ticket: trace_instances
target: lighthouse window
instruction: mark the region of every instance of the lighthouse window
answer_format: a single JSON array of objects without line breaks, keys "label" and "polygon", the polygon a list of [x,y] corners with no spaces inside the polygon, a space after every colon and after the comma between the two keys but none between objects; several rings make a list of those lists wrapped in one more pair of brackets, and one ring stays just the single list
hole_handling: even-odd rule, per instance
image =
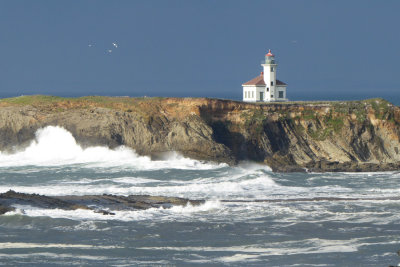
[{"label": "lighthouse window", "polygon": [[271,72],[274,72],[274,68],[272,66],[271,68]]},{"label": "lighthouse window", "polygon": [[271,86],[273,86],[273,81],[271,81]]},{"label": "lighthouse window", "polygon": [[283,91],[279,91],[279,98],[283,98]]},{"label": "lighthouse window", "polygon": [[269,87],[267,87],[267,92],[269,92]]}]

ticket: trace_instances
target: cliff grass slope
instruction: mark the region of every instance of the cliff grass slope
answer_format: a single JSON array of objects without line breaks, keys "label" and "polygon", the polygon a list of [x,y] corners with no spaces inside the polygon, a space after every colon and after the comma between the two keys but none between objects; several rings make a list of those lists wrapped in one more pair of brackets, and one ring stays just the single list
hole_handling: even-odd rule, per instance
[{"label": "cliff grass slope", "polygon": [[133,148],[138,154],[156,156],[167,151],[177,151],[186,156],[198,159],[234,164],[241,160],[249,160],[267,164],[275,171],[302,171],[306,169],[313,171],[367,171],[400,170],[400,108],[382,99],[372,99],[360,101],[326,102],[299,102],[255,104],[224,100],[200,98],[151,98],[99,97],[65,98],[49,96],[22,96],[0,100],[0,152],[11,153],[25,147],[34,139],[36,130],[50,125],[63,127],[72,133],[81,146],[104,145],[111,147],[122,145]]}]

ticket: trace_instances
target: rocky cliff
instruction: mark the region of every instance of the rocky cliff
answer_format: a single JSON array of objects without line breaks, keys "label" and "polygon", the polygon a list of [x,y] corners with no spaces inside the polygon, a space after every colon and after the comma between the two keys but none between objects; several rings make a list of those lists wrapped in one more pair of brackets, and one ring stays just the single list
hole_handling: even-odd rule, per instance
[{"label": "rocky cliff", "polygon": [[34,137],[37,129],[50,125],[57,125],[69,130],[81,146],[104,145],[111,147],[123,145],[133,148],[138,154],[156,156],[163,152],[177,151],[186,156],[198,159],[234,164],[241,160],[250,160],[267,164],[276,171],[302,171],[306,169],[313,171],[363,171],[400,170],[400,108],[382,99],[345,102],[301,102],[254,104],[225,100],[198,98],[146,98],[102,97],[65,98],[46,96],[23,96],[0,100],[0,151],[11,153],[28,145]]}]

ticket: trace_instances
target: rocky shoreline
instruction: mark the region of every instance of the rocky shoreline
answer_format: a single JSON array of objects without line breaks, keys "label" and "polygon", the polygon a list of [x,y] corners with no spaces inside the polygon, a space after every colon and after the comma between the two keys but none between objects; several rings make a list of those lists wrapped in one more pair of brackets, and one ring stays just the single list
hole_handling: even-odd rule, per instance
[{"label": "rocky shoreline", "polygon": [[59,126],[68,130],[82,147],[100,145],[112,148],[122,145],[132,148],[140,155],[156,156],[165,152],[175,151],[187,157],[206,161],[223,162],[234,165],[243,160],[266,164],[277,172],[290,172],[385,171],[400,170],[400,108],[382,99],[374,99],[358,101],[323,102],[296,102],[263,104],[204,98],[134,98],[100,97],[66,98],[46,96],[25,96],[0,100],[0,152],[11,153],[21,150],[32,142],[38,129],[48,126]]},{"label": "rocky shoreline", "polygon": [[[167,209],[176,206],[188,206],[186,205],[196,206],[204,204],[207,200],[192,200],[184,198],[159,196],[141,195],[132,195],[126,196],[105,194],[101,195],[86,195],[48,196],[36,194],[29,194],[17,192],[10,190],[4,193],[0,193],[0,216],[16,210],[15,206],[19,205],[45,209],[77,210],[82,209],[87,210],[104,215],[115,215],[115,211],[123,211],[144,210],[152,208],[162,208]],[[400,196],[376,197],[320,197],[308,198],[268,199],[223,199],[219,202],[226,203],[241,203],[264,202],[270,203],[285,202],[314,202],[327,201],[331,202],[350,201],[369,201],[373,200],[378,201],[399,200]]]},{"label": "rocky shoreline", "polygon": [[196,206],[204,203],[204,200],[191,200],[183,198],[158,196],[140,195],[136,195],[122,196],[105,194],[103,195],[87,195],[79,196],[75,195],[65,196],[48,196],[36,194],[31,194],[21,193],[10,190],[0,194],[0,215],[4,214],[11,211],[15,211],[14,205],[27,205],[39,208],[52,209],[72,210],[83,209],[88,210],[105,215],[114,215],[116,214],[107,210],[142,210],[152,208],[170,208],[174,206],[184,206],[189,205]]}]

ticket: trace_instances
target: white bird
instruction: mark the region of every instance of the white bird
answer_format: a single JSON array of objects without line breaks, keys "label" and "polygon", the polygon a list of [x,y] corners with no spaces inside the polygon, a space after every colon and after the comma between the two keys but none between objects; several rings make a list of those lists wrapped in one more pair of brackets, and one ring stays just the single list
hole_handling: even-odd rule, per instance
[{"label": "white bird", "polygon": [[93,45],[94,44],[89,44],[88,47],[92,47]]},{"label": "white bird", "polygon": [[116,48],[118,48],[118,44],[114,42],[111,44]]},{"label": "white bird", "polygon": [[111,53],[113,51],[110,49],[106,51],[109,53]]}]

